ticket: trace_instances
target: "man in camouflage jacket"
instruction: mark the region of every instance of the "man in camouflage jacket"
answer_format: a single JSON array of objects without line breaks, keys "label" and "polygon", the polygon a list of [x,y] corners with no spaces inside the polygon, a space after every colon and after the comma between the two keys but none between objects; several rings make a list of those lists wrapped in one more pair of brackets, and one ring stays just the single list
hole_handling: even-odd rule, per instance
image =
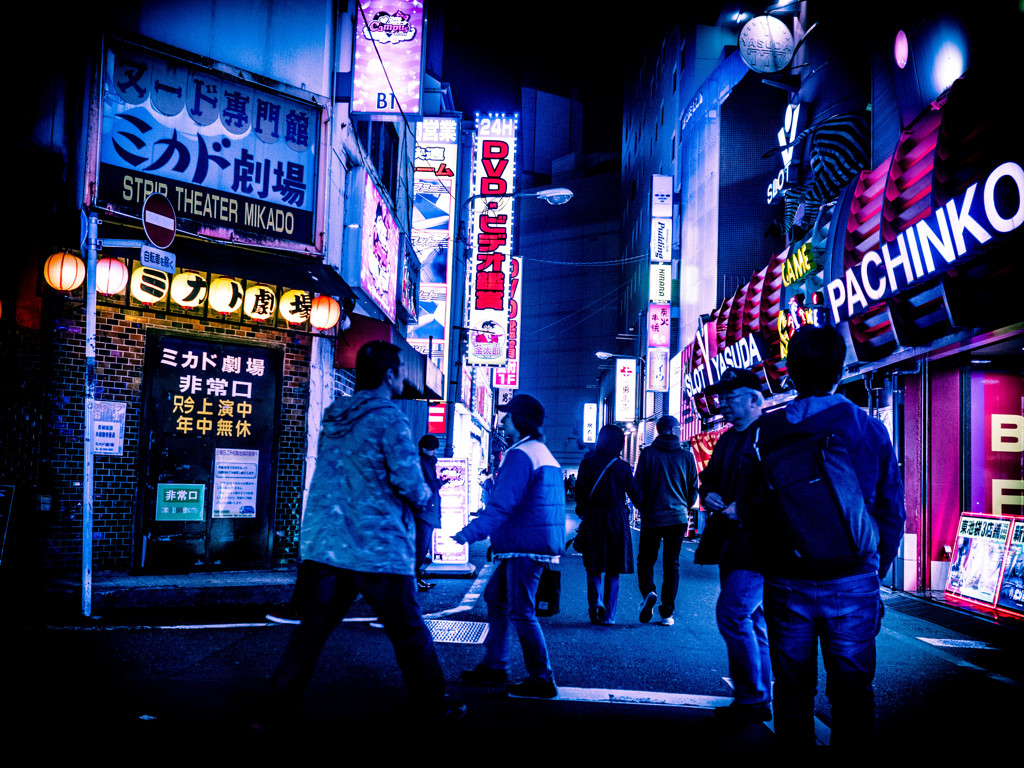
[{"label": "man in camouflage jacket", "polygon": [[309,492],[300,535],[305,599],[300,626],[296,627],[271,682],[271,719],[278,721],[294,718],[326,641],[360,592],[373,608],[391,640],[410,697],[424,715],[443,714],[444,680],[429,631],[425,625],[416,599],[414,510],[421,510],[430,497],[408,421],[399,408],[390,402],[405,386],[397,346],[378,341],[365,344],[357,354],[355,396],[338,398],[325,412],[318,448],[317,465]]}]

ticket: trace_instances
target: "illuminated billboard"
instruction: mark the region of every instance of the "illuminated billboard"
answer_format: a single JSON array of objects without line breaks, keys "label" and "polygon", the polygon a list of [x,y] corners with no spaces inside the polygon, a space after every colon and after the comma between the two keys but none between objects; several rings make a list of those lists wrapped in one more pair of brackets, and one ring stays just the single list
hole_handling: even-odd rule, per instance
[{"label": "illuminated billboard", "polygon": [[397,121],[421,113],[423,70],[423,3],[412,0],[361,0],[356,6],[355,37],[353,49],[351,113],[368,114],[383,120],[391,116]]},{"label": "illuminated billboard", "polygon": [[471,365],[504,366],[508,359],[508,332],[511,297],[513,210],[512,199],[515,183],[515,163],[518,122],[518,115],[491,114],[487,116],[477,115],[474,148],[472,195],[476,197],[470,211],[472,230],[472,261],[467,267],[469,283],[467,315],[468,337],[467,363]]},{"label": "illuminated billboard", "polygon": [[637,360],[630,358],[616,358],[615,392],[615,421],[622,422],[633,421],[636,415],[636,388]]},{"label": "illuminated billboard", "polygon": [[522,318],[521,302],[522,292],[522,259],[517,256],[511,256],[510,291],[510,297],[507,340],[507,359],[504,367],[495,369],[494,376],[494,386],[515,389],[519,387],[519,365],[520,361],[519,346],[522,328],[521,324]]},{"label": "illuminated billboard", "polygon": [[414,201],[412,225],[412,244],[420,263],[420,289],[417,321],[409,326],[407,339],[412,347],[429,358],[444,372],[448,367],[449,299],[451,291],[451,266],[450,259],[458,217],[455,208],[460,122],[457,118],[427,117],[417,125],[414,173]]},{"label": "illuminated billboard", "polygon": [[396,303],[399,289],[401,245],[399,228],[389,205],[363,166],[348,173],[345,215],[345,239],[342,276],[353,288],[358,297],[364,300],[361,304],[368,310],[378,309],[382,315],[376,319],[386,318],[393,323],[397,320]]}]

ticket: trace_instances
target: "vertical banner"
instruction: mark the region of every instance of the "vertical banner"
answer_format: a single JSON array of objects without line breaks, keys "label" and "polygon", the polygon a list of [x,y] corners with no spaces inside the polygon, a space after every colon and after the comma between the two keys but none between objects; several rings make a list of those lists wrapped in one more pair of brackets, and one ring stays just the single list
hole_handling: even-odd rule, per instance
[{"label": "vertical banner", "polygon": [[597,433],[598,407],[596,403],[584,403],[582,440],[586,444],[592,444],[596,443]]},{"label": "vertical banner", "polygon": [[476,117],[475,153],[472,193],[480,199],[475,201],[471,213],[473,232],[473,258],[467,270],[470,282],[468,316],[469,331],[467,361],[471,365],[504,366],[507,360],[512,260],[513,207],[512,199],[515,189],[515,158],[517,147],[518,116],[493,115]]},{"label": "vertical banner", "polygon": [[521,281],[522,259],[518,256],[511,256],[510,291],[507,343],[507,359],[504,367],[495,369],[494,376],[494,386],[515,389],[519,388],[519,366],[520,358],[518,342],[521,337],[521,321],[522,317],[521,304]]},{"label": "vertical banner", "polygon": [[421,113],[423,70],[423,3],[415,0],[359,0],[356,10],[352,73],[353,81],[351,112],[370,115],[383,119],[391,116],[395,121]]},{"label": "vertical banner", "polygon": [[616,366],[615,420],[619,422],[633,421],[636,416],[637,401],[636,396],[636,385],[637,361],[632,358],[617,358]]},{"label": "vertical banner", "polygon": [[414,171],[414,202],[412,226],[412,244],[420,263],[419,315],[416,322],[409,326],[407,338],[413,348],[428,357],[443,371],[448,371],[449,327],[449,299],[451,292],[451,265],[450,260],[457,222],[455,203],[460,123],[456,118],[428,117],[418,123]]}]

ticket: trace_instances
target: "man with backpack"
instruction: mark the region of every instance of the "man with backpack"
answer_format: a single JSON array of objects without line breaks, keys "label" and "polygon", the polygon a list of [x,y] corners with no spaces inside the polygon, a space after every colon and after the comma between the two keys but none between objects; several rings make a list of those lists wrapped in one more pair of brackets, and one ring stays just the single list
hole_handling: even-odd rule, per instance
[{"label": "man with backpack", "polygon": [[764,603],[775,683],[774,692],[774,725],[779,745],[789,749],[806,749],[814,746],[814,711],[819,641],[827,676],[826,690],[832,707],[831,746],[860,752],[871,743],[874,720],[875,641],[881,621],[880,580],[895,558],[902,537],[905,518],[904,489],[892,443],[884,426],[842,395],[833,394],[843,369],[847,346],[835,328],[804,326],[792,336],[786,366],[799,396],[784,409],[766,414],[756,423],[754,440],[761,479],[753,496],[741,497],[738,509],[741,520],[758,528],[757,540],[763,543]]}]

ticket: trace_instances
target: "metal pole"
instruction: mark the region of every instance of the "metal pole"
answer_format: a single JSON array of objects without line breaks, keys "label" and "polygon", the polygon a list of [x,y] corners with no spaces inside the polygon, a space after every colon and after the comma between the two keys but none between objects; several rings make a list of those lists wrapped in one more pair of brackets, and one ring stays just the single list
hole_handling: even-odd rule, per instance
[{"label": "metal pole", "polygon": [[93,512],[93,428],[96,375],[95,367],[96,347],[96,281],[98,218],[94,212],[88,218],[86,300],[85,374],[84,425],[84,449],[82,537],[82,614],[90,618],[92,610],[92,568]]}]

